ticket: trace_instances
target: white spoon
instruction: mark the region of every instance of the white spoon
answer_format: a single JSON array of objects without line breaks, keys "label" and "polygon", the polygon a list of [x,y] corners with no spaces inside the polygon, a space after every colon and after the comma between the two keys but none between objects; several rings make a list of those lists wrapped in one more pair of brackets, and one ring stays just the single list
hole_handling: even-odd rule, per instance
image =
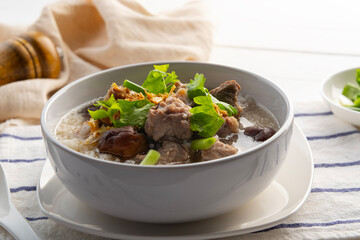
[{"label": "white spoon", "polygon": [[10,199],[10,194],[6,179],[6,176],[0,163],[0,225],[4,227],[10,234],[18,240],[39,240],[39,238],[26,220],[22,216],[13,205]]}]

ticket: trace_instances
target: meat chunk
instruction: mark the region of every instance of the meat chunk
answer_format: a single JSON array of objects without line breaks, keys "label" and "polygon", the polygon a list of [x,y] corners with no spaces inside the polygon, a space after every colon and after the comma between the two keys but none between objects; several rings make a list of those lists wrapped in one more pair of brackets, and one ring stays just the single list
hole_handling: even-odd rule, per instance
[{"label": "meat chunk", "polygon": [[194,103],[190,98],[187,93],[187,89],[186,84],[183,84],[179,81],[178,80],[175,84],[176,88],[175,89],[176,97],[180,99],[182,101],[187,105],[192,106],[194,105]]},{"label": "meat chunk", "polygon": [[239,130],[239,123],[236,118],[231,116],[232,117],[224,117],[225,121],[224,123],[218,131],[217,134],[219,137],[224,138],[232,133],[237,133]]},{"label": "meat chunk", "polygon": [[120,128],[114,128],[107,131],[102,134],[98,142],[98,148],[101,153],[110,153],[122,157],[127,158],[136,156],[139,153],[146,151],[148,147],[146,141],[145,137],[141,134],[135,131],[135,129],[131,126],[127,126]]},{"label": "meat chunk", "polygon": [[238,150],[237,148],[231,145],[226,144],[218,140],[216,140],[216,141],[210,148],[206,150],[202,150],[202,151],[201,155],[204,161],[216,159],[232,155],[236,154]]},{"label": "meat chunk", "polygon": [[189,106],[193,106],[194,104],[194,103],[190,98],[187,93],[187,89],[183,88],[179,89],[176,93],[176,97],[180,99],[182,101],[187,105]]},{"label": "meat chunk", "polygon": [[246,127],[244,133],[245,135],[250,136],[255,140],[253,141],[264,141],[268,139],[276,133],[276,132],[273,128],[265,127],[264,128],[255,126],[250,126],[252,127]]},{"label": "meat chunk", "polygon": [[237,109],[238,113],[235,117],[239,116],[242,110],[242,109],[238,102],[238,96],[241,89],[240,85],[234,80],[230,80],[223,83],[218,87],[214,89],[213,89],[209,92],[216,98],[221,101],[225,102],[231,105]]},{"label": "meat chunk", "polygon": [[162,165],[175,164],[180,164],[189,163],[190,159],[190,151],[189,147],[184,144],[180,144],[176,142],[172,141],[164,141],[162,147],[158,150],[161,156],[158,162],[158,164]]},{"label": "meat chunk", "polygon": [[178,81],[174,83],[175,88],[174,92],[176,92],[180,89],[187,89],[187,84],[183,83],[182,83],[179,81]]},{"label": "meat chunk", "polygon": [[190,115],[191,115],[189,111],[191,108],[185,104],[179,99],[175,97],[169,97],[164,101],[158,104],[157,106],[150,109],[145,124],[145,131],[147,135],[151,137],[156,141],[160,140],[162,141],[166,139],[172,138],[183,139],[187,139],[191,138],[192,134],[190,127]]}]

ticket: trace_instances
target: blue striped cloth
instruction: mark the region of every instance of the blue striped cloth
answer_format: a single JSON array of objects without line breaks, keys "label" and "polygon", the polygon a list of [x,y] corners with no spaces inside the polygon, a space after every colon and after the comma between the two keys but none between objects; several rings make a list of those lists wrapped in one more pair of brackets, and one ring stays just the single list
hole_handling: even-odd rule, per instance
[{"label": "blue striped cloth", "polygon": [[303,206],[297,212],[286,219],[281,224],[259,232],[235,237],[228,238],[228,240],[279,239],[360,239],[360,130],[334,116],[326,104],[321,101],[307,102],[295,104],[295,120],[306,136],[311,148],[314,159],[314,178],[311,192]]},{"label": "blue striped cloth", "polygon": [[[314,180],[311,192],[305,204],[294,214],[287,218],[279,225],[254,233],[226,238],[235,240],[250,239],[313,239],[360,238],[360,130],[340,120],[334,116],[322,101],[308,103],[300,103],[295,105],[296,112],[295,121],[307,137],[313,153],[315,164]],[[36,185],[46,158],[46,153],[39,126],[19,126],[5,128],[0,134],[0,161],[7,175],[12,199],[15,205],[37,231],[41,233],[44,239],[103,239],[98,237],[75,231],[47,219],[39,209],[36,197]],[[0,239],[12,239],[8,233],[0,227]]]}]

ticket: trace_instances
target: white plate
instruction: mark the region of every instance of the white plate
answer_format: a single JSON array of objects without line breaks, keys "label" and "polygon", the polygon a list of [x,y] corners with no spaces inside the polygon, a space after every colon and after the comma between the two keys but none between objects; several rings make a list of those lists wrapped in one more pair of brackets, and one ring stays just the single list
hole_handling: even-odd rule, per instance
[{"label": "white plate", "polygon": [[304,202],[310,191],[313,177],[313,158],[307,140],[297,125],[294,123],[294,130],[287,157],[284,162],[282,167],[274,182],[261,194],[241,207],[229,213],[213,218],[195,222],[178,224],[152,224],[133,222],[116,218],[97,211],[87,206],[67,191],[56,176],[49,162],[45,163],[37,189],[39,205],[43,213],[52,220],[76,230],[104,237],[119,239],[159,239],[163,238],[170,239],[205,239],[225,237],[243,234],[268,228],[277,224],[296,211]]},{"label": "white plate", "polygon": [[356,71],[359,67],[353,68],[339,72],[330,76],[326,78],[322,85],[321,90],[321,94],[324,99],[329,105],[332,112],[339,118],[356,126],[360,126],[360,112],[347,108],[341,105],[339,98],[342,93],[344,87],[347,83],[351,83],[357,86],[356,77]]}]

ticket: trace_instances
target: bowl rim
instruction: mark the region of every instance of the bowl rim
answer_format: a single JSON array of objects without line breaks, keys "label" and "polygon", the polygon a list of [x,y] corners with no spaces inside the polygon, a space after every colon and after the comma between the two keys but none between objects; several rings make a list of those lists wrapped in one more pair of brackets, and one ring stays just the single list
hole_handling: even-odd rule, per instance
[{"label": "bowl rim", "polygon": [[360,112],[355,111],[345,107],[340,104],[337,104],[334,99],[324,92],[326,91],[324,90],[327,85],[332,85],[333,78],[338,75],[342,74],[346,72],[356,71],[356,69],[360,69],[360,66],[357,67],[353,67],[349,68],[339,71],[329,74],[328,76],[324,78],[321,84],[321,94],[324,100],[329,103],[329,104],[342,110],[350,114],[360,115]]},{"label": "bowl rim", "polygon": [[[235,67],[214,63],[195,61],[155,61],[153,62],[146,62],[124,65],[107,69],[90,74],[73,81],[60,89],[46,102],[41,113],[40,124],[44,138],[48,138],[51,142],[61,149],[71,153],[77,157],[120,167],[158,169],[168,169],[189,168],[200,167],[208,165],[214,165],[219,164],[225,161],[229,161],[238,160],[238,158],[252,154],[257,151],[266,147],[271,144],[281,136],[286,133],[289,128],[292,127],[294,120],[294,108],[291,100],[282,88],[268,79],[252,72]],[[269,139],[245,151],[234,154],[226,157],[201,162],[172,165],[144,165],[130,164],[106,160],[90,156],[76,151],[59,142],[46,126],[47,126],[45,119],[47,113],[53,102],[69,89],[78,84],[86,80],[105,73],[115,71],[119,71],[122,69],[132,67],[138,67],[152,65],[160,65],[162,64],[185,64],[206,65],[216,67],[226,68],[230,70],[240,71],[266,82],[274,88],[283,98],[285,100],[288,111],[283,124],[277,132]]]}]

